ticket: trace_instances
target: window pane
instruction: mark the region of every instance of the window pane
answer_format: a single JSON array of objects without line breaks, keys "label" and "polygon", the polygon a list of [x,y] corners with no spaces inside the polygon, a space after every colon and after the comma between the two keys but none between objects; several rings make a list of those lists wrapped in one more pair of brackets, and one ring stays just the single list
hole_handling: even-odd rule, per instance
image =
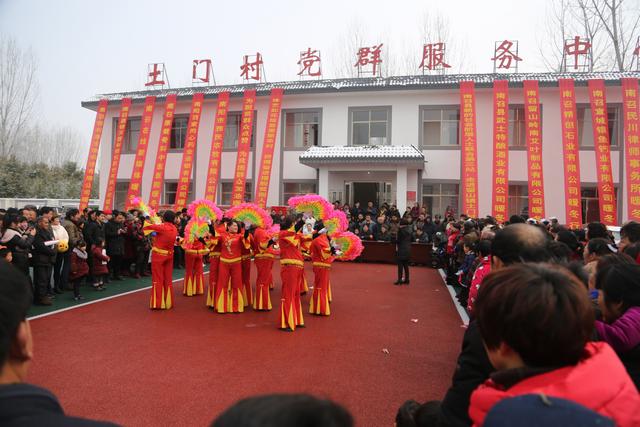
[{"label": "window pane", "polygon": [[387,135],[386,123],[373,122],[370,127],[371,131],[371,139],[370,143],[373,145],[382,145],[386,144],[387,140]]},{"label": "window pane", "polygon": [[441,111],[436,109],[426,109],[424,110],[423,111],[423,121],[440,121],[441,119]]},{"label": "window pane", "polygon": [[125,207],[126,196],[127,196],[129,185],[129,181],[120,181],[116,182],[114,195],[114,208],[118,210],[123,210]]},{"label": "window pane", "polygon": [[459,121],[460,117],[458,109],[445,109],[443,110],[442,111],[442,120],[446,120]]},{"label": "window pane", "polygon": [[369,123],[353,123],[353,145],[367,145],[369,142]]},{"label": "window pane", "polygon": [[367,110],[365,111],[353,111],[353,121],[369,121],[369,111]]},{"label": "window pane", "polygon": [[436,189],[435,191],[436,185],[432,184],[424,184],[423,187],[423,194],[425,195],[429,195],[436,194]]},{"label": "window pane", "polygon": [[458,129],[458,122],[442,122],[442,145],[447,145],[451,146],[458,145],[459,140]]},{"label": "window pane", "polygon": [[186,136],[186,132],[188,124],[188,117],[177,117],[173,120],[170,138],[170,149],[183,149],[185,144]]},{"label": "window pane", "polygon": [[441,193],[444,195],[458,195],[459,188],[459,184],[441,184]]},{"label": "window pane", "polygon": [[608,121],[609,129],[610,145],[614,146],[618,146],[618,119],[617,121],[618,113],[618,109],[615,107],[609,107],[608,110]]},{"label": "window pane", "polygon": [[238,113],[229,113],[227,119],[227,123],[225,131],[225,135],[223,145],[224,148],[237,148],[238,144],[238,137],[240,125],[241,115]]},{"label": "window pane", "polygon": [[579,146],[586,147],[591,147],[594,145],[593,136],[593,130],[591,116],[591,109],[587,107],[578,107],[577,110],[578,134],[579,142]]},{"label": "window pane", "polygon": [[387,110],[372,110],[371,113],[371,120],[374,121],[386,121],[387,119]]},{"label": "window pane", "polygon": [[305,123],[315,124],[319,123],[319,112],[304,112],[303,115],[302,121]]},{"label": "window pane", "polygon": [[423,145],[441,145],[441,126],[440,122],[423,122]]}]

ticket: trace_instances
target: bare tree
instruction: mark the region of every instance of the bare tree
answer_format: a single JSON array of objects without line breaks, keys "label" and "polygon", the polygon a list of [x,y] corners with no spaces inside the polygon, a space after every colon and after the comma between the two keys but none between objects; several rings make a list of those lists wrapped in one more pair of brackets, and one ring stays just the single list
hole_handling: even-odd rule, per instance
[{"label": "bare tree", "polygon": [[640,0],[554,0],[547,11],[543,36],[539,41],[539,48],[543,62],[550,71],[561,71],[565,40],[577,36],[589,38],[592,44],[592,63],[594,69],[615,69],[621,71],[631,68],[631,53],[635,47],[640,28]]},{"label": "bare tree", "polygon": [[16,149],[14,154],[16,158],[26,163],[41,163],[52,167],[61,166],[69,162],[77,164],[82,164],[86,156],[86,144],[83,144],[82,135],[74,128],[68,126],[64,127],[47,126],[43,127],[37,125],[28,128],[21,136],[22,143],[18,149]]},{"label": "bare tree", "polygon": [[36,76],[36,61],[31,50],[22,50],[12,38],[0,38],[0,156],[4,157],[14,154],[20,135],[24,132],[38,95]]}]

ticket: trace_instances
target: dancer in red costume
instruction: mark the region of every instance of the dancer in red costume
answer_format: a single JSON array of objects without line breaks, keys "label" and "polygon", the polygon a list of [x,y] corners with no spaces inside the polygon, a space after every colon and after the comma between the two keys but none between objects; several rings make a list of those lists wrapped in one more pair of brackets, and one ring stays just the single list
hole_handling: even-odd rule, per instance
[{"label": "dancer in red costume", "polygon": [[227,223],[227,230],[221,233],[218,237],[221,244],[221,251],[218,278],[215,288],[215,308],[218,313],[237,312],[244,312],[242,273],[242,269],[241,265],[242,257],[242,247],[247,246],[248,234],[247,230],[242,234],[238,233],[241,227],[234,220]]},{"label": "dancer in red costume", "polygon": [[162,224],[145,224],[144,229],[150,231],[155,232],[152,249],[152,290],[150,304],[150,309],[170,309],[173,305],[172,278],[173,264],[173,254],[174,246],[178,232],[174,224],[175,214],[172,210],[164,211]]},{"label": "dancer in red costume", "polygon": [[321,220],[315,224],[316,233],[310,247],[314,276],[314,287],[310,302],[310,314],[330,316],[330,274],[331,266],[335,258],[336,251],[331,246],[324,227]]},{"label": "dancer in red costume", "polygon": [[[251,281],[251,268],[252,246],[253,236],[249,232],[247,240],[248,246],[243,245],[241,249],[242,259],[241,263],[243,287],[242,291],[243,295],[244,305],[246,308],[251,303],[253,299]],[[244,226],[245,230],[250,231],[251,224],[245,222]]]},{"label": "dancer in red costume", "polygon": [[261,227],[257,227],[253,234],[253,245],[254,261],[257,271],[256,288],[252,306],[256,310],[271,310],[272,306],[269,292],[272,281],[272,269],[274,260],[274,256],[270,248],[275,242],[268,231]]},{"label": "dancer in red costume", "polygon": [[214,311],[216,306],[215,304],[216,284],[218,279],[220,259],[221,249],[221,245],[219,235],[226,230],[224,224],[217,223],[217,225],[210,225],[210,235],[207,241],[207,245],[209,249],[209,285],[207,295],[206,305],[214,309]]},{"label": "dancer in red costume", "polygon": [[209,249],[206,248],[205,242],[205,238],[201,238],[190,242],[186,243],[186,239],[182,246],[185,252],[185,277],[183,283],[183,295],[189,296],[200,295],[204,294],[204,278],[203,259],[205,255],[209,253]]},{"label": "dancer in red costume", "polygon": [[285,330],[294,331],[296,327],[304,326],[300,297],[301,284],[304,265],[304,260],[300,248],[301,236],[299,231],[303,224],[303,221],[299,221],[294,225],[294,217],[288,216],[281,225],[281,229],[278,239],[281,253],[280,257],[281,269],[282,293],[279,324],[279,328]]}]

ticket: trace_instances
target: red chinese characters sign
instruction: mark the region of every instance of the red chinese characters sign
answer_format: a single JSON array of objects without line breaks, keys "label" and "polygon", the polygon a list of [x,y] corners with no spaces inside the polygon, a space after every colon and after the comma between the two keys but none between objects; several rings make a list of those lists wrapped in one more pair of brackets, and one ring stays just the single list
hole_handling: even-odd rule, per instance
[{"label": "red chinese characters sign", "polygon": [[216,193],[221,164],[221,155],[223,147],[229,104],[229,92],[221,92],[218,96],[216,113],[214,121],[214,126],[212,138],[205,194],[205,199],[213,201],[215,200]]},{"label": "red chinese characters sign", "polygon": [[174,207],[176,211],[185,207],[187,203],[195,153],[197,142],[197,138],[199,125],[204,97],[204,93],[195,93],[193,96],[187,130],[187,134],[183,154],[183,156],[176,193]]},{"label": "red chinese characters sign", "polygon": [[261,81],[261,67],[263,63],[261,54],[257,51],[254,61],[249,61],[249,55],[245,55],[243,61],[243,65],[239,68],[241,68],[241,77],[245,80],[252,80]]},{"label": "red chinese characters sign", "polygon": [[151,188],[148,205],[152,208],[157,209],[159,205],[164,181],[164,174],[167,157],[167,152],[169,148],[172,127],[177,98],[175,94],[171,94],[166,97],[165,107],[159,140],[157,151],[155,165],[151,184]]},{"label": "red chinese characters sign", "polygon": [[576,229],[582,226],[582,216],[580,186],[580,165],[579,160],[577,114],[574,85],[573,79],[559,79],[560,101],[564,170],[564,182],[566,223],[571,229]]},{"label": "red chinese characters sign", "polygon": [[131,103],[131,98],[122,98],[121,107],[112,154],[112,158],[110,168],[103,205],[103,210],[112,209],[113,205],[117,176],[125,134]]},{"label": "red chinese characters sign", "polygon": [[276,135],[278,128],[279,119],[283,94],[283,89],[276,88],[271,91],[270,103],[265,131],[264,142],[262,150],[262,156],[258,180],[256,187],[256,204],[262,208],[266,208],[274,151]]},{"label": "red chinese characters sign", "polygon": [[499,80],[494,82],[493,91],[493,106],[494,110],[493,115],[493,160],[492,215],[500,223],[506,221],[508,212],[508,168],[509,162],[508,139],[508,81],[504,80]]},{"label": "red chinese characters sign", "polygon": [[379,74],[379,66],[382,62],[381,56],[383,43],[379,44],[380,45],[369,47],[361,47],[358,51],[357,56],[357,60],[354,66],[358,68],[359,72],[364,72],[363,68],[371,64],[371,73],[375,76]]},{"label": "red chinese characters sign", "polygon": [[435,43],[427,44],[423,45],[423,49],[422,60],[419,68],[430,70],[449,68],[452,66],[445,62],[445,43],[439,42]]},{"label": "red chinese characters sign", "polygon": [[471,217],[478,217],[478,184],[477,159],[475,97],[474,83],[469,81],[462,81],[460,85],[461,108],[462,146],[462,211]]},{"label": "red chinese characters sign", "polygon": [[542,145],[541,122],[540,111],[538,81],[528,80],[523,81],[524,89],[525,126],[528,157],[528,186],[529,216],[533,218],[540,219],[545,216],[544,183],[543,176]]},{"label": "red chinese characters sign", "polygon": [[141,195],[141,186],[149,139],[156,97],[154,96],[147,96],[145,101],[140,132],[138,140],[137,149],[128,190],[127,197],[125,204],[126,207],[131,207],[131,199]]},{"label": "red chinese characters sign", "polygon": [[231,205],[234,206],[243,203],[245,192],[246,176],[248,169],[248,163],[250,148],[250,143],[252,135],[254,111],[256,96],[256,90],[245,90],[243,100],[240,133],[238,140],[238,150],[234,177],[231,200]]},{"label": "red chinese characters sign", "polygon": [[193,60],[192,73],[192,83],[210,83],[213,71],[212,70],[212,63],[211,59],[204,59],[198,60]]},{"label": "red chinese characters sign", "polygon": [[617,207],[613,179],[612,166],[610,152],[610,142],[608,124],[608,117],[604,81],[600,79],[596,80],[589,80],[588,84],[592,117],[594,146],[595,148],[597,175],[599,204],[600,221],[606,225],[613,225],[617,224]]},{"label": "red chinese characters sign", "polygon": [[300,76],[321,77],[321,60],[319,51],[308,48],[307,51],[300,52],[300,58],[297,64],[300,66],[300,70],[297,74]]},{"label": "red chinese characters sign", "polygon": [[492,60],[494,63],[494,70],[499,69],[511,69],[512,67],[517,69],[517,63],[523,59],[518,56],[518,47],[517,42],[513,42],[508,40],[505,40],[495,47],[495,54]]},{"label": "red chinese characters sign", "polygon": [[625,157],[626,161],[625,168],[627,191],[627,204],[628,220],[640,221],[640,117],[639,119],[640,109],[639,98],[638,94],[639,86],[637,78],[621,78],[623,97],[623,121],[625,144]]},{"label": "red chinese characters sign", "polygon": [[149,69],[147,77],[148,80],[145,86],[161,86],[165,85],[165,78],[164,74],[165,74],[164,64],[159,63],[149,64]]},{"label": "red chinese characters sign", "polygon": [[101,138],[105,120],[108,102],[105,100],[100,100],[98,106],[90,146],[81,192],[79,207],[81,211],[88,206],[95,173],[95,168],[97,160]]}]

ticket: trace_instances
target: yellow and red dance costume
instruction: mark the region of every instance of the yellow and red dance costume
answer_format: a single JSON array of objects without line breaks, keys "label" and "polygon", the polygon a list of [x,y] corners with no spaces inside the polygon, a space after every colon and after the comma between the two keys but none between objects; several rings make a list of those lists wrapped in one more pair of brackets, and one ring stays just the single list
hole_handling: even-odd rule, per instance
[{"label": "yellow and red dance costume", "polygon": [[219,226],[215,227],[215,236],[213,232],[207,241],[207,245],[209,249],[209,283],[207,295],[206,306],[210,307],[215,309],[215,294],[216,284],[218,279],[220,259],[221,249],[221,244],[218,236],[226,230],[223,224]]},{"label": "yellow and red dance costume", "polygon": [[189,296],[200,295],[204,294],[204,278],[203,259],[205,255],[209,253],[209,249],[207,249],[204,243],[199,240],[187,243],[183,243],[183,248],[185,252],[185,277],[183,283],[183,295]]},{"label": "yellow and red dance costume", "polygon": [[221,250],[218,279],[215,285],[215,304],[214,308],[218,313],[237,312],[244,312],[242,269],[242,247],[248,246],[243,234],[226,232],[219,234],[219,238],[221,245]]},{"label": "yellow and red dance costume", "polygon": [[248,247],[242,246],[241,250],[242,258],[241,264],[242,274],[243,289],[242,290],[243,294],[244,306],[248,306],[252,302],[253,298],[252,294],[251,277],[251,265],[252,251],[251,249],[253,237],[250,233],[247,239]]},{"label": "yellow and red dance costume", "polygon": [[254,261],[257,271],[256,288],[253,300],[253,308],[256,310],[272,310],[272,305],[270,295],[270,287],[272,284],[272,270],[274,259],[274,255],[270,249],[271,237],[267,231],[263,228],[259,227],[254,232],[252,245],[254,254]]},{"label": "yellow and red dance costume", "polygon": [[312,241],[310,250],[314,276],[314,287],[310,302],[310,314],[330,316],[330,311],[331,292],[330,283],[330,272],[332,263],[335,259],[332,255],[331,247],[326,234],[321,234]]},{"label": "yellow and red dance costume", "polygon": [[[300,245],[302,254],[304,259],[310,259],[311,257],[310,251],[313,235],[314,234],[300,234]],[[305,272],[303,267],[300,284],[300,291],[301,295],[306,294],[309,290],[308,283]]]},{"label": "yellow and red dance costume", "polygon": [[280,231],[278,240],[281,253],[280,258],[281,270],[282,292],[279,325],[280,329],[290,330],[293,331],[298,326],[304,326],[300,295],[304,268],[304,260],[300,246],[302,237],[299,233],[292,230]]},{"label": "yellow and red dance costume", "polygon": [[176,227],[173,223],[167,222],[160,224],[145,224],[144,229],[156,233],[153,242],[151,259],[152,275],[152,289],[150,301],[150,309],[170,309],[173,305],[172,276],[173,268],[173,256],[174,246],[178,232]]}]

